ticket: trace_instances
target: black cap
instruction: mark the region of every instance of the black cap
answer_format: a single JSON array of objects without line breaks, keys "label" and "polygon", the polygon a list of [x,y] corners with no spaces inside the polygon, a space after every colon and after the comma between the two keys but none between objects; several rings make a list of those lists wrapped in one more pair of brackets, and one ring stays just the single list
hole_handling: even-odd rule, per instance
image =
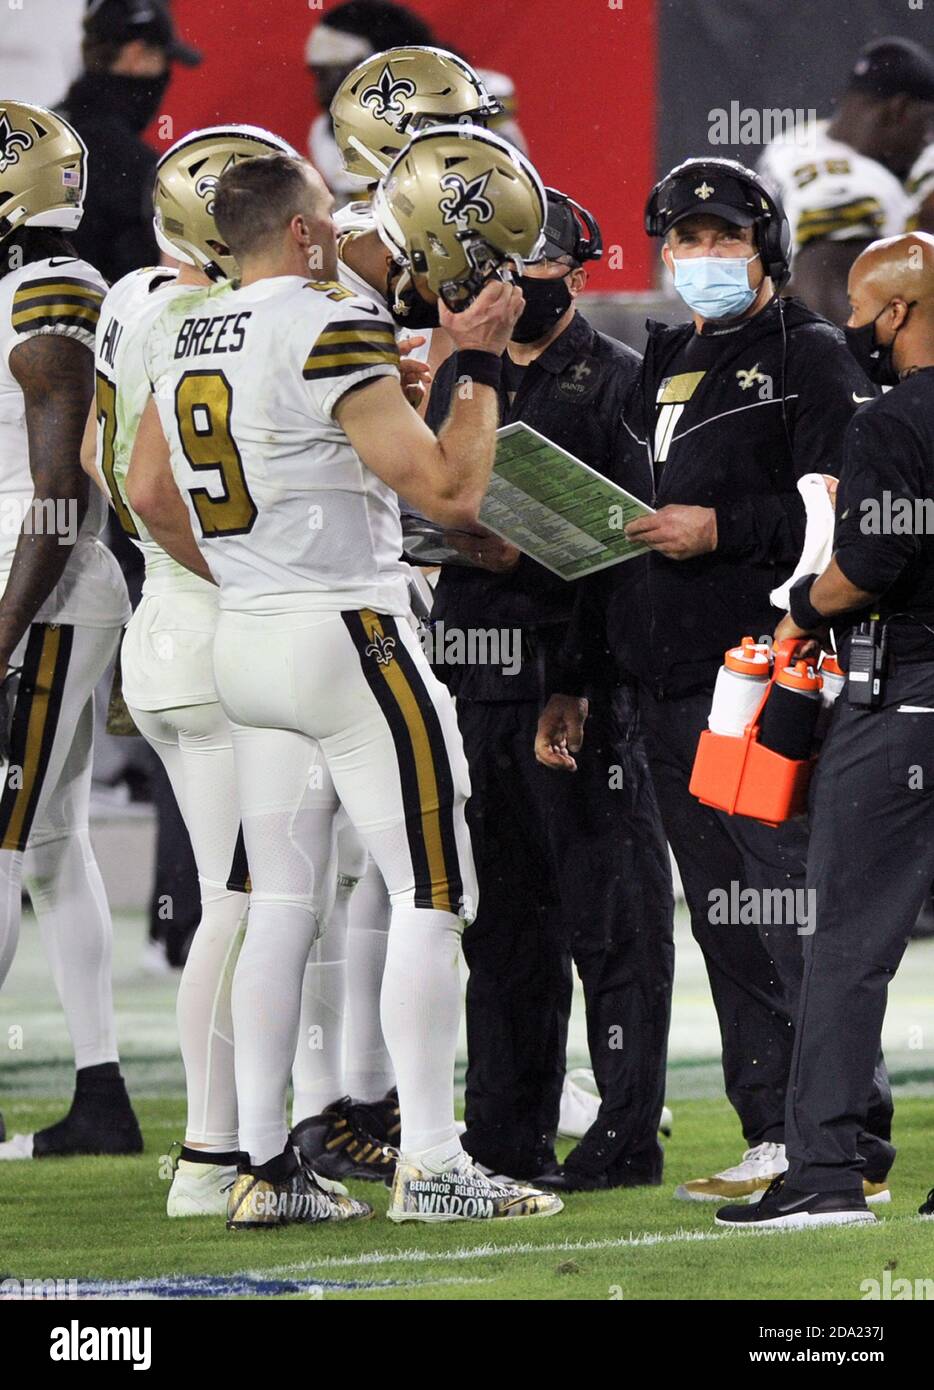
[{"label": "black cap", "polygon": [[187,66],[196,66],[202,62],[202,53],[178,39],[166,0],[88,0],[84,21],[84,31],[87,38],[120,44],[140,40],[164,50],[170,61],[177,61]]},{"label": "black cap", "polygon": [[588,259],[597,259],[602,253],[599,228],[591,214],[555,189],[546,188],[547,203],[542,258],[552,260],[568,257],[578,266]]},{"label": "black cap", "polygon": [[892,36],[877,40],[864,47],[852,71],[848,85],[851,90],[862,91],[883,98],[903,93],[923,101],[934,101],[934,59],[927,49],[914,41]]},{"label": "black cap", "polygon": [[[718,216],[731,223],[744,227],[752,226],[757,215],[750,206],[750,199],[755,197],[748,185],[728,172],[686,168],[680,173],[676,168],[663,183],[659,191],[658,214],[661,219],[661,235],[665,235],[678,222],[691,215],[703,214]],[[769,210],[763,200],[762,214]]]}]

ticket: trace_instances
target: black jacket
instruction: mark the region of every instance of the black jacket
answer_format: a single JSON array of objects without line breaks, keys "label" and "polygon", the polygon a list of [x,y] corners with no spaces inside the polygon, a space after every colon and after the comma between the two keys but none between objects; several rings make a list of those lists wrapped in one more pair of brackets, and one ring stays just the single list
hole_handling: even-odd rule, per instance
[{"label": "black jacket", "polygon": [[[673,503],[712,507],[716,510],[718,542],[715,552],[679,562],[654,552],[604,571],[578,585],[574,618],[561,669],[553,675],[551,689],[577,694],[604,677],[608,661],[650,685],[659,697],[690,693],[712,683],[727,648],[747,634],[757,637],[773,630],[779,615],[769,602],[769,592],[792,573],[802,550],[806,515],[795,480],[812,471],[840,476],[844,433],[854,411],[877,393],[846,348],[843,333],[796,300],[773,301],[734,333],[723,334],[715,364],[706,371],[681,409],[656,404],[659,393],[675,398],[687,393],[672,382],[672,368],[695,333],[691,323],[671,328],[652,322],[641,376],[626,409],[628,447],[615,480],[658,508]],[[658,461],[666,430],[669,436],[666,459]]]},{"label": "black jacket", "polygon": [[59,109],[62,115],[73,125],[88,146],[88,185],[83,220],[71,237],[79,255],[95,266],[110,284],[136,268],[159,264],[160,253],[153,231],[152,195],[157,154],[140,139],[140,120],[148,121],[127,98],[126,79],[114,81],[112,74],[83,74],[71,85]]},{"label": "black jacket", "polygon": [[[602,473],[610,472],[621,448],[622,404],[636,380],[640,358],[630,348],[594,330],[579,311],[566,330],[526,369],[512,405],[503,386],[500,395],[500,423],[522,421]],[[504,676],[499,668],[478,665],[438,666],[437,673],[459,698],[482,700],[540,700],[544,692],[542,665],[546,652],[557,651],[564,639],[577,585],[564,581],[524,555],[515,569],[503,574],[453,565],[443,567],[432,611],[433,621],[442,620],[446,629],[522,629],[523,662],[519,674]],[[456,353],[443,364],[433,382],[427,419],[437,432],[447,416],[459,373]]]}]

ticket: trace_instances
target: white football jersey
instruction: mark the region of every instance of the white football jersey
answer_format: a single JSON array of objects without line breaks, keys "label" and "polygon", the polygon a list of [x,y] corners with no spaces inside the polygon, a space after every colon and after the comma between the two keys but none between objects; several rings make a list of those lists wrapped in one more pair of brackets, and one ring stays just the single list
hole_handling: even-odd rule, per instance
[{"label": "white football jersey", "polygon": [[910,204],[909,216],[906,225],[907,231],[916,230],[921,207],[927,198],[934,194],[934,141],[925,147],[912,167],[906,182],[906,188]]},{"label": "white football jersey", "polygon": [[839,241],[875,239],[903,232],[909,211],[908,195],[897,177],[880,163],[856,152],[852,147],[827,136],[827,120],[810,124],[796,139],[791,136],[778,137],[765,148],[759,162],[759,172],[780,195],[791,227],[793,249],[799,250],[811,241],[828,239]]},{"label": "white football jersey", "polygon": [[220,587],[220,608],[241,611],[372,609],[394,615],[406,614],[408,603],[398,503],[394,492],[363,464],[331,414],[346,391],[380,375],[399,376],[393,323],[385,308],[334,283],[288,276],[269,278],[240,289],[219,286],[200,295],[173,300],[155,323],[146,346],[146,360],[178,484],[190,507],[194,531]]},{"label": "white football jersey", "polygon": [[153,540],[140,518],[132,511],[126,496],[126,476],[139,423],[152,392],[142,352],[150,329],[170,299],[199,292],[198,287],[176,284],[177,271],[164,266],[129,272],[108,291],[101,307],[95,346],[97,430],[97,469],[109,492],[118,521],[145,557],[146,570],[143,594],[173,590],[198,590],[214,587],[177,563]]},{"label": "white football jersey", "polygon": [[91,487],[87,511],[80,527],[76,527],[67,502],[60,517],[48,518],[31,508],[35,492],[31,474],[23,392],[11,369],[10,358],[17,346],[37,335],[61,335],[76,339],[93,353],[95,329],[107,285],[97,271],[84,260],[63,256],[33,261],[0,277],[0,588],[6,585],[22,525],[55,525],[71,552],[63,575],[35,617],[39,621],[102,627],[124,623],[130,612],[125,582],[116,560],[98,538],[106,517],[106,505],[96,488]]}]

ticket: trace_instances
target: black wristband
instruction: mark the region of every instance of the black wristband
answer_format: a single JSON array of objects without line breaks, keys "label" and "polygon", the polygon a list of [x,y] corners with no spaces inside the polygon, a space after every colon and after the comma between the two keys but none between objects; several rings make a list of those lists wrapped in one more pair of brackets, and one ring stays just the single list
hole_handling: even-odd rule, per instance
[{"label": "black wristband", "polygon": [[464,350],[457,353],[458,374],[469,376],[475,383],[489,386],[495,390],[499,390],[502,374],[502,358],[494,353],[481,350]]},{"label": "black wristband", "polygon": [[818,575],[814,573],[800,577],[791,587],[789,593],[789,610],[794,623],[803,630],[809,632],[815,631],[827,625],[829,619],[815,608],[810,601],[810,590]]}]

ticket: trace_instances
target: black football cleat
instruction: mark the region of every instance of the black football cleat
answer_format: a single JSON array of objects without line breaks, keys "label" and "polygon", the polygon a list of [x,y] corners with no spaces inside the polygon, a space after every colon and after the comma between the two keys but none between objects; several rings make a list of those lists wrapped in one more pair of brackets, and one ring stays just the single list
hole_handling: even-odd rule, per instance
[{"label": "black football cleat", "polygon": [[840,1225],[875,1223],[876,1218],[868,1208],[862,1189],[851,1192],[805,1192],[788,1187],[782,1174],[772,1181],[758,1202],[729,1205],[720,1208],[715,1219],[718,1225],[733,1228],[761,1228],[796,1229]]},{"label": "black football cleat", "polygon": [[397,1151],[371,1132],[367,1124],[370,1108],[355,1103],[347,1096],[324,1108],[322,1113],[300,1122],[291,1132],[290,1141],[297,1149],[303,1161],[317,1173],[331,1180],[360,1179],[368,1181],[382,1181],[391,1186],[395,1172]]},{"label": "black football cleat", "polygon": [[364,1126],[370,1134],[384,1143],[398,1148],[401,1135],[401,1123],[398,1093],[394,1086],[383,1098],[374,1102],[353,1102]]},{"label": "black football cleat", "polygon": [[77,1073],[75,1093],[69,1111],[63,1119],[44,1129],[28,1135],[16,1134],[0,1144],[0,1160],[13,1160],[96,1155],[125,1156],[143,1153],[143,1138],[116,1062],[82,1069]]},{"label": "black football cleat", "polygon": [[934,1187],[928,1193],[926,1199],[918,1209],[919,1215],[928,1219],[934,1219]]}]

